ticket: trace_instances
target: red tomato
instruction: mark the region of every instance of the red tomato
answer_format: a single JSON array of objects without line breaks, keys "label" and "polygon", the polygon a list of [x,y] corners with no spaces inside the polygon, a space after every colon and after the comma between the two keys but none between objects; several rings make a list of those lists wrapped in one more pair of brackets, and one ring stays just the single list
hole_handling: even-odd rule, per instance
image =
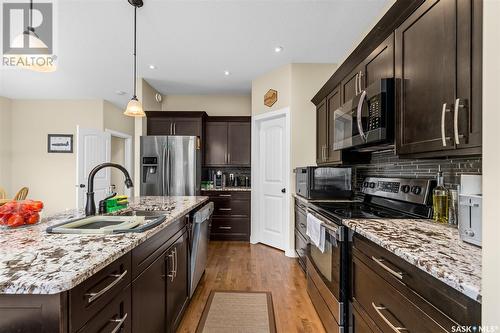
[{"label": "red tomato", "polygon": [[37,213],[33,213],[35,214],[30,215],[27,220],[26,220],[28,224],[34,224],[38,223],[40,219],[40,215]]},{"label": "red tomato", "polygon": [[8,227],[14,228],[12,227],[17,227],[21,226],[25,224],[24,219],[21,215],[17,214],[13,214],[9,219],[7,223]]}]

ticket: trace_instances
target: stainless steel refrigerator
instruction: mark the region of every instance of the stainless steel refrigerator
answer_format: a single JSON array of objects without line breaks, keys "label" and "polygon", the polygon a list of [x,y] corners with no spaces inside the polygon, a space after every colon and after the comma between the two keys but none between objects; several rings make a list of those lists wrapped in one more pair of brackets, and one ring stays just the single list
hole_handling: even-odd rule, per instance
[{"label": "stainless steel refrigerator", "polygon": [[140,192],[141,196],[180,196],[199,195],[200,191],[201,175],[201,156],[198,138],[194,136],[141,136],[141,187]]}]

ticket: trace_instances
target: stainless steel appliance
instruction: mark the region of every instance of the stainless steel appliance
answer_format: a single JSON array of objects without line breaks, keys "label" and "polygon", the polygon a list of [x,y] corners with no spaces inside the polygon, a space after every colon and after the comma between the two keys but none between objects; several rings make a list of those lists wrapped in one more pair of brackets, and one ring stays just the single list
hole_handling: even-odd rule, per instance
[{"label": "stainless steel appliance", "polygon": [[352,190],[352,168],[322,167],[310,167],[300,167],[295,169],[294,171],[296,175],[296,193],[301,196],[308,199],[323,199],[346,198],[351,198],[353,193]]},{"label": "stainless steel appliance", "polygon": [[210,232],[209,228],[211,219],[214,209],[214,202],[210,202],[195,213],[193,217],[193,224],[191,240],[190,288],[190,297],[192,297],[201,278],[206,268],[208,256],[208,247]]},{"label": "stainless steel appliance", "polygon": [[461,179],[459,199],[458,218],[458,225],[460,237],[462,241],[479,246],[482,245],[482,175],[461,175]]},{"label": "stainless steel appliance", "polygon": [[[364,201],[347,201],[312,203],[307,210],[321,221],[325,231],[325,248],[323,252],[313,244],[309,245],[307,270],[314,270],[321,278],[321,282],[329,290],[336,300],[327,305],[338,324],[339,332],[348,332],[352,323],[349,316],[349,292],[348,288],[350,239],[352,239],[347,230],[342,224],[342,219],[371,218],[396,218],[400,219],[415,218],[428,218],[432,216],[432,209],[430,202],[435,181],[431,180],[394,178],[367,177],[362,184],[361,191],[364,195]],[[318,308],[326,307],[326,304],[314,304]],[[314,298],[312,303],[322,301]]]},{"label": "stainless steel appliance", "polygon": [[225,176],[221,170],[218,170],[214,175],[214,180],[213,180],[215,189],[216,188],[221,188],[225,187]]},{"label": "stainless steel appliance", "polygon": [[201,183],[201,166],[200,151],[197,147],[197,138],[194,136],[141,136],[141,185],[140,192],[141,196],[172,196],[195,195],[199,194]]},{"label": "stainless steel appliance", "polygon": [[372,84],[351,100],[347,102],[334,112],[334,124],[335,128],[334,137],[334,149],[338,150],[350,148],[355,148],[378,145],[386,143],[392,144],[394,136],[394,107],[395,103],[394,90],[394,79],[382,79]]}]

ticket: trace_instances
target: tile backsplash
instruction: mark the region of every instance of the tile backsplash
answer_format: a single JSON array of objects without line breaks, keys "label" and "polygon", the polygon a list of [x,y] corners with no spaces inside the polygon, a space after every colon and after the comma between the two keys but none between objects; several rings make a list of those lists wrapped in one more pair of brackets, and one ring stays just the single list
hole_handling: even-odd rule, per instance
[{"label": "tile backsplash", "polygon": [[385,151],[377,152],[372,153],[371,163],[367,164],[359,165],[354,166],[355,172],[355,189],[359,190],[363,180],[367,176],[398,177],[427,178],[435,178],[440,165],[443,172],[446,185],[459,184],[461,174],[482,174],[482,160],[481,156],[469,157],[452,157],[444,159],[400,159],[395,153],[393,149]]}]

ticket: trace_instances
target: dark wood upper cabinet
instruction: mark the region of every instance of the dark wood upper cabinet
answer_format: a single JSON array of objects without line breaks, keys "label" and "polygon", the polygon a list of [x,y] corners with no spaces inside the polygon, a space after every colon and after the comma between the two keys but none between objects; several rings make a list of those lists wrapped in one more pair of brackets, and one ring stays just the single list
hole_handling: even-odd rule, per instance
[{"label": "dark wood upper cabinet", "polygon": [[202,136],[203,123],[201,118],[182,118],[181,117],[173,119],[173,135],[184,136],[196,136],[201,138]]},{"label": "dark wood upper cabinet", "polygon": [[238,166],[249,167],[251,163],[251,128],[250,117],[210,117],[206,125],[206,142],[205,147],[206,153],[205,162],[205,166]]},{"label": "dark wood upper cabinet", "polygon": [[173,131],[173,119],[169,118],[165,118],[153,117],[148,116],[147,123],[147,134],[150,135],[156,136],[167,135],[172,135]]},{"label": "dark wood upper cabinet", "polygon": [[185,111],[187,112],[179,111],[146,111],[147,119],[147,135],[172,135],[193,136],[197,136],[203,139],[204,133],[204,123],[207,116],[205,112]]},{"label": "dark wood upper cabinet", "polygon": [[336,88],[327,98],[326,102],[327,108],[327,120],[326,124],[328,127],[328,137],[327,162],[332,163],[338,163],[342,161],[342,156],[341,151],[335,150],[334,149],[335,126],[334,117],[335,112],[341,105],[341,96],[340,89]]},{"label": "dark wood upper cabinet", "polygon": [[226,122],[213,122],[209,121],[206,125],[206,138],[205,151],[206,149],[205,164],[207,166],[219,166],[227,164],[227,140],[228,128]]},{"label": "dark wood upper cabinet", "polygon": [[316,139],[317,137],[316,144],[317,151],[316,154],[316,159],[318,164],[326,163],[327,159],[328,135],[328,117],[327,112],[326,99],[317,105],[316,114],[316,120],[317,128]]},{"label": "dark wood upper cabinet", "polygon": [[[462,154],[456,148],[473,148],[481,145],[481,89],[475,85],[481,80],[474,79],[473,73],[479,70],[473,63],[473,57],[480,57],[480,50],[474,50],[480,28],[480,18],[474,16],[481,5],[480,1],[466,0],[462,1],[428,0],[411,15],[396,31],[396,94],[397,98],[396,117],[396,141],[397,153],[401,155],[424,154],[431,156],[451,155]],[[476,34],[473,43],[471,38]]]},{"label": "dark wood upper cabinet", "polygon": [[251,126],[250,122],[228,122],[228,164],[235,165],[249,166],[251,163]]},{"label": "dark wood upper cabinet", "polygon": [[362,66],[362,71],[360,74],[360,83],[361,89],[364,89],[370,85],[384,78],[394,78],[394,34],[392,34],[382,43],[367,57]]},{"label": "dark wood upper cabinet", "polygon": [[346,103],[352,99],[358,94],[360,89],[359,82],[360,74],[363,68],[363,63],[357,66],[342,80],[341,85],[341,98],[342,104]]}]

